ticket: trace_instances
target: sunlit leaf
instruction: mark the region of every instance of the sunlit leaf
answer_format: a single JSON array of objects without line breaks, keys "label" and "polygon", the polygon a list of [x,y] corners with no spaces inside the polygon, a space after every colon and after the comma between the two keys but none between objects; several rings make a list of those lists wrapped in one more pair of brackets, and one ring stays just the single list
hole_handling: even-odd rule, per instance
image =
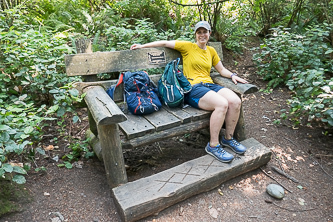
[{"label": "sunlit leaf", "polygon": [[7,125],[0,125],[0,130],[7,130],[11,128]]},{"label": "sunlit leaf", "polygon": [[9,165],[11,164],[5,163],[7,164],[3,164],[2,168],[8,173],[12,173],[13,171],[13,166]]},{"label": "sunlit leaf", "polygon": [[27,174],[26,170],[25,170],[21,167],[18,166],[14,166],[13,168],[13,172],[15,172],[21,174]]},{"label": "sunlit leaf", "polygon": [[22,175],[15,175],[12,180],[18,184],[22,184],[26,183],[26,180],[24,176]]},{"label": "sunlit leaf", "polygon": [[80,118],[76,115],[74,116],[73,117],[73,123],[74,123],[78,122]]}]

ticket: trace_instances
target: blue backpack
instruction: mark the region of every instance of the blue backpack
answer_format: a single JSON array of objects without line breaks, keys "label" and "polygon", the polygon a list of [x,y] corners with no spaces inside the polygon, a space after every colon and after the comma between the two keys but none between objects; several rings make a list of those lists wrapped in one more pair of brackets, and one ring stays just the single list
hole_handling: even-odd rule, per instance
[{"label": "blue backpack", "polygon": [[191,84],[189,82],[183,74],[183,72],[178,69],[178,65],[180,61],[180,58],[177,58],[166,65],[164,72],[161,77],[158,83],[158,91],[161,99],[163,103],[167,105],[169,107],[177,107],[183,105],[184,105],[184,94],[190,92],[192,88]]},{"label": "blue backpack", "polygon": [[117,86],[124,82],[124,92],[128,110],[133,114],[138,115],[143,115],[152,113],[156,111],[160,110],[162,105],[157,95],[157,88],[150,79],[147,73],[143,71],[138,71],[134,72],[129,72],[121,73],[119,77],[118,81],[116,85],[111,87],[107,90],[107,93],[113,100],[114,96],[114,92]]}]

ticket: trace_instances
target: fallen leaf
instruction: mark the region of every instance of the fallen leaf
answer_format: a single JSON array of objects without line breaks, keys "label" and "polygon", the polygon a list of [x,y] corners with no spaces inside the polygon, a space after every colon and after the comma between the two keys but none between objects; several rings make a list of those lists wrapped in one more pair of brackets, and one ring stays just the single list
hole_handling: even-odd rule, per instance
[{"label": "fallen leaf", "polygon": [[229,187],[230,190],[233,190],[234,188],[231,184]]},{"label": "fallen leaf", "polygon": [[61,222],[61,221],[59,217],[55,217],[51,219],[51,222]]},{"label": "fallen leaf", "polygon": [[301,198],[298,198],[299,202],[299,204],[303,206],[304,204],[305,206],[305,200]]},{"label": "fallen leaf", "polygon": [[223,193],[221,189],[218,189],[219,194],[222,196],[223,196]]},{"label": "fallen leaf", "polygon": [[10,165],[14,167],[15,166],[23,167],[23,163],[16,163],[10,162]]},{"label": "fallen leaf", "polygon": [[49,150],[53,150],[54,148],[54,146],[52,145],[48,145],[50,146],[43,146],[44,150],[49,151]]},{"label": "fallen leaf", "polygon": [[300,156],[297,156],[296,158],[299,162],[301,160],[305,162],[304,158]]},{"label": "fallen leaf", "polygon": [[210,208],[209,211],[210,216],[214,217],[213,218],[217,219],[218,213],[218,211],[214,208]]},{"label": "fallen leaf", "polygon": [[303,188],[303,186],[299,185],[296,187],[302,190]]},{"label": "fallen leaf", "polygon": [[182,207],[180,207],[179,214],[181,216],[183,216],[184,212],[184,208]]}]

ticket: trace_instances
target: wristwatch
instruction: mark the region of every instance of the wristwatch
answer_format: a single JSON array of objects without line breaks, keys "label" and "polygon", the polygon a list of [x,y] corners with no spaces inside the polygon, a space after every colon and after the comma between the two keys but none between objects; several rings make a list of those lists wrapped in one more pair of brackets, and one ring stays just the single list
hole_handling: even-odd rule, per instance
[{"label": "wristwatch", "polygon": [[236,73],[232,73],[230,77],[231,79],[234,75],[235,76],[239,75]]}]

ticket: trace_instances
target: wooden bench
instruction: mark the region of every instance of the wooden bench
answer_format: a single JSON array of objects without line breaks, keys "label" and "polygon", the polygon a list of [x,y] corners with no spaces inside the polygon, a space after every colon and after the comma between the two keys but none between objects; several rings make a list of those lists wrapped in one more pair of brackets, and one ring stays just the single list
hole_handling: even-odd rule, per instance
[{"label": "wooden bench", "polygon": [[[197,159],[179,166],[157,174],[153,178],[140,180],[128,183],[123,154],[123,148],[133,148],[146,145],[172,137],[192,132],[209,127],[210,112],[189,107],[183,109],[163,107],[160,111],[146,116],[137,116],[123,113],[116,103],[123,101],[123,94],[117,92],[113,101],[107,94],[106,89],[115,84],[117,80],[100,81],[96,78],[96,74],[107,73],[117,73],[142,69],[146,70],[152,68],[163,68],[169,61],[181,57],[180,52],[167,48],[147,48],[147,49],[107,52],[83,53],[65,56],[66,71],[68,76],[82,75],[84,82],[75,83],[81,93],[86,93],[85,99],[88,109],[90,130],[86,134],[92,139],[91,143],[97,156],[104,161],[108,184],[109,184],[124,221],[133,221],[157,212],[169,206],[190,196],[213,188],[226,179],[239,175],[267,163],[270,158],[270,151],[254,139],[246,140],[246,145],[253,151],[247,152],[245,160],[234,161],[231,165],[220,163],[208,155],[203,158],[213,166],[218,165],[219,170],[214,174],[204,174],[192,181],[188,182],[192,186],[178,187],[183,192],[173,196],[168,202],[159,195],[166,197],[164,192],[158,194],[162,190],[155,190],[150,195],[146,195],[154,181],[158,184],[164,183],[168,176],[183,173],[191,168],[197,172],[195,175],[199,175],[198,167],[203,165],[202,159]],[[251,84],[235,84],[229,79],[223,78],[217,73],[212,72],[211,75],[215,83],[228,87],[239,95],[257,92],[258,88]],[[245,140],[245,122],[242,108],[234,137],[240,141]],[[209,43],[215,48],[222,59],[222,48],[220,43]],[[130,192],[139,187],[146,191],[142,194],[137,194],[135,198]],[[208,184],[206,179],[216,181],[205,186],[203,190],[198,189],[198,186],[202,187],[202,183]],[[161,74],[151,76],[152,80],[157,84]],[[87,43],[78,44],[87,49]],[[224,175],[227,171],[233,173],[228,176]],[[125,195],[130,195],[130,204]],[[157,204],[156,198],[164,202]],[[174,189],[171,193],[177,193],[177,188]],[[255,151],[259,147],[261,152]],[[230,171],[232,164],[236,164]],[[142,199],[141,195],[147,197]]]}]

